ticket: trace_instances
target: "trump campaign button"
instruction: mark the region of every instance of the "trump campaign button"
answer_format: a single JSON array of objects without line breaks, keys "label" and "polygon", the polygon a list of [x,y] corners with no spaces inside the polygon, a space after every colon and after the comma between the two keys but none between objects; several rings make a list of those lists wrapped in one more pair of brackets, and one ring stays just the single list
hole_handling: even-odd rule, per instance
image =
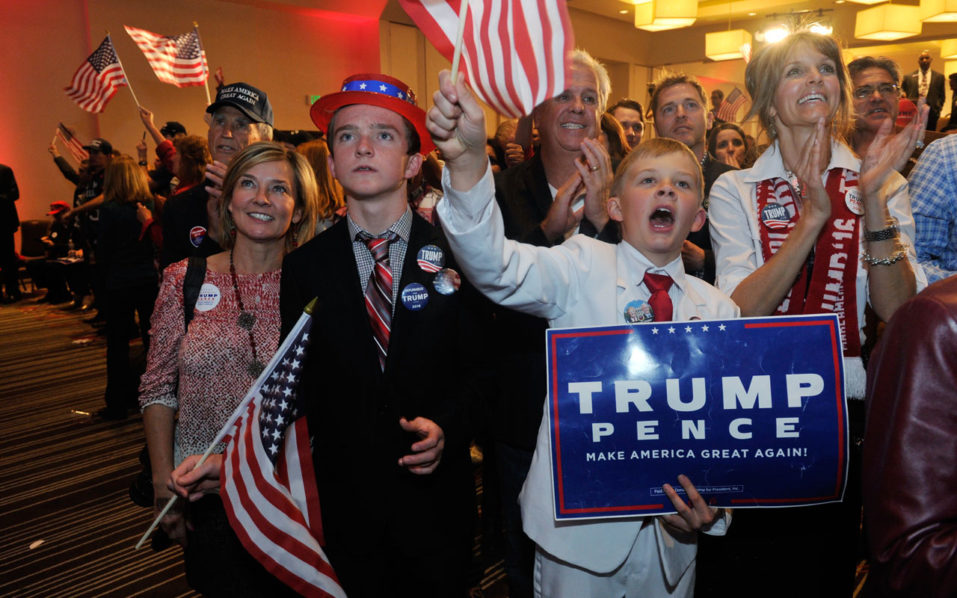
[{"label": "trump campaign button", "polygon": [[421,270],[431,273],[437,272],[443,268],[445,260],[443,250],[434,244],[430,244],[422,247],[417,254],[417,263]]},{"label": "trump campaign button", "polygon": [[404,307],[411,311],[418,311],[423,309],[428,302],[429,297],[428,292],[422,284],[418,283],[410,283],[401,291],[401,301]]},{"label": "trump campaign button", "polygon": [[198,248],[202,243],[205,238],[207,233],[207,229],[201,226],[195,226],[190,229],[189,234],[189,238],[190,242],[193,246]]},{"label": "trump campaign button", "polygon": [[454,269],[448,268],[444,268],[436,274],[433,285],[437,292],[443,295],[451,295],[459,289],[461,284],[461,279],[459,275]]},{"label": "trump campaign button", "polygon": [[761,220],[764,225],[771,229],[781,229],[788,226],[790,219],[790,215],[788,211],[783,205],[776,203],[769,203],[761,210]]},{"label": "trump campaign button", "polygon": [[204,283],[201,288],[194,308],[198,311],[205,312],[214,309],[219,303],[221,299],[221,293],[217,286],[210,283]]}]

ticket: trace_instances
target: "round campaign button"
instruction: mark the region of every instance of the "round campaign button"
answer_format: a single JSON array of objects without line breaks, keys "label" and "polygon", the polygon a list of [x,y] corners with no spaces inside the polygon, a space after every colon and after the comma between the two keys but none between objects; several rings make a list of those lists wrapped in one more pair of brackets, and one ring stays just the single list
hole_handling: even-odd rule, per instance
[{"label": "round campaign button", "polygon": [[448,268],[442,268],[436,275],[433,282],[433,285],[437,292],[443,295],[451,295],[459,289],[461,284],[461,279],[459,275],[454,269]]},{"label": "round campaign button", "polygon": [[190,229],[189,234],[189,238],[190,242],[193,246],[198,248],[202,243],[207,234],[207,229],[201,226],[195,226]]},{"label": "round campaign button", "polygon": [[624,317],[625,323],[639,323],[652,321],[654,317],[652,309],[649,303],[640,299],[627,303],[624,310]]},{"label": "round campaign button", "polygon": [[790,215],[787,210],[783,205],[776,203],[769,203],[762,209],[761,216],[762,223],[767,227],[771,229],[781,229],[787,227],[790,220]]},{"label": "round campaign button", "polygon": [[411,311],[418,311],[423,309],[428,302],[429,297],[428,292],[422,284],[418,283],[410,283],[401,291],[401,301],[404,307]]},{"label": "round campaign button", "polygon": [[445,261],[444,251],[439,247],[433,244],[430,244],[423,247],[418,251],[417,258],[418,265],[423,271],[431,273],[437,272],[443,268]]},{"label": "round campaign button", "polygon": [[196,301],[195,308],[197,311],[204,312],[214,309],[219,303],[221,299],[221,293],[218,287],[210,283],[204,283],[201,287],[200,292]]},{"label": "round campaign button", "polygon": [[864,215],[864,209],[859,188],[857,187],[850,187],[845,194],[845,202],[848,209],[855,215]]}]

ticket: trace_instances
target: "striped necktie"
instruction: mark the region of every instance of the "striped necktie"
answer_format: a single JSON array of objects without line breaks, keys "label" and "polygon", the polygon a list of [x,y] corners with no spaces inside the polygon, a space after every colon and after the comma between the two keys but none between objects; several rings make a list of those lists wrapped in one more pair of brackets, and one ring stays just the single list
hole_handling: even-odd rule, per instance
[{"label": "striped necktie", "polygon": [[644,282],[651,293],[648,302],[652,309],[654,321],[671,321],[673,316],[673,304],[668,292],[673,282],[670,276],[650,273],[646,272],[644,276]]},{"label": "striped necktie", "polygon": [[392,310],[393,277],[389,262],[389,246],[398,236],[390,230],[385,237],[377,238],[363,232],[358,233],[358,239],[366,244],[375,262],[364,294],[366,310],[369,316],[374,339],[377,345],[380,364],[380,368],[384,371],[386,359],[388,353],[391,324]]}]

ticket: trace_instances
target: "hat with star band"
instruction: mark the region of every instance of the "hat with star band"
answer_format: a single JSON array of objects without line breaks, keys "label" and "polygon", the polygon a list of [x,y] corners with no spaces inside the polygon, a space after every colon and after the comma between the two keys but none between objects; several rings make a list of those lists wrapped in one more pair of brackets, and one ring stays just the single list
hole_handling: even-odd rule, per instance
[{"label": "hat with star band", "polygon": [[344,80],[340,91],[323,96],[312,105],[310,112],[313,122],[329,137],[333,133],[327,130],[332,117],[339,108],[356,104],[377,106],[396,112],[410,122],[418,134],[421,148],[419,153],[426,155],[435,148],[425,124],[426,112],[417,106],[415,95],[411,88],[398,79],[382,74],[356,74]]}]

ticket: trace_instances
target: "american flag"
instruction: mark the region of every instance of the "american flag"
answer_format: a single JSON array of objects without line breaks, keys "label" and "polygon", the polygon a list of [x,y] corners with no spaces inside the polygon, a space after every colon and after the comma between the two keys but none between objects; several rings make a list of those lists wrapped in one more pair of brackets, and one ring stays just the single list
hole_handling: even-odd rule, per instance
[{"label": "american flag", "polygon": [[55,135],[67,149],[76,162],[79,163],[89,158],[89,154],[83,147],[82,143],[62,122],[58,124]]},{"label": "american flag", "polygon": [[76,71],[70,85],[64,89],[68,96],[81,108],[89,112],[96,113],[102,112],[106,104],[115,94],[118,87],[127,85],[127,78],[108,34],[96,51],[87,58]]},{"label": "american flag", "polygon": [[[469,0],[462,52],[467,80],[479,96],[501,114],[514,117],[530,114],[535,106],[562,92],[565,86],[566,69],[565,58],[574,48],[573,32],[564,0]],[[452,60],[458,27],[458,11],[463,0],[399,0],[400,4],[428,39],[445,58]]]},{"label": "american flag", "polygon": [[739,88],[735,87],[733,91],[727,96],[719,108],[716,115],[720,119],[726,122],[736,122],[736,116],[739,109],[746,101],[746,97]]},{"label": "american flag", "polygon": [[182,87],[203,85],[209,76],[205,53],[201,46],[198,33],[195,29],[187,33],[173,36],[163,36],[144,30],[124,25],[127,32],[145,55],[152,69],[160,81]]},{"label": "american flag", "polygon": [[312,318],[305,312],[250,391],[225,449],[222,474],[222,498],[231,526],[246,549],[272,574],[301,595],[324,597],[346,597],[321,546],[323,540],[320,510],[303,401],[296,389],[309,340]]}]

